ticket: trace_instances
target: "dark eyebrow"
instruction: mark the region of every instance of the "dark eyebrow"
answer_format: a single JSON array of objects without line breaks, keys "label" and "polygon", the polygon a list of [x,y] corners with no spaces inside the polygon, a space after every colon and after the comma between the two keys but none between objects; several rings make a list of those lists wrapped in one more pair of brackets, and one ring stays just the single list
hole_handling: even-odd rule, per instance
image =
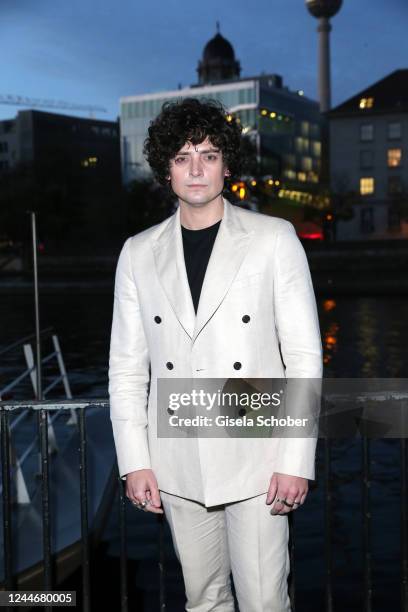
[{"label": "dark eyebrow", "polygon": [[[200,153],[208,153],[212,152],[216,153],[220,152],[220,149],[208,149],[204,150],[198,152]],[[175,155],[177,156],[185,156],[190,155],[190,152],[180,152]]]}]

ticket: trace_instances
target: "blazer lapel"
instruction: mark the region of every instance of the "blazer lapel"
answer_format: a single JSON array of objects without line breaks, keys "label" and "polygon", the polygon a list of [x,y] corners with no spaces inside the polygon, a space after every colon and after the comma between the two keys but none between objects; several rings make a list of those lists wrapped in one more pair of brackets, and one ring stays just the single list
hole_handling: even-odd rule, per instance
[{"label": "blazer lapel", "polygon": [[170,217],[169,221],[164,230],[157,239],[153,239],[153,248],[157,272],[162,286],[176,316],[182,326],[188,335],[193,338],[195,322],[195,312],[190,289],[185,265],[182,238],[180,218],[180,208],[178,207],[177,211]]},{"label": "blazer lapel", "polygon": [[224,213],[208,264],[201,292],[195,323],[193,339],[194,341],[219,307],[227,293],[229,288],[241,265],[247,252],[253,235],[253,231],[247,231],[242,225],[235,209],[224,197]]},{"label": "blazer lapel", "polygon": [[234,207],[224,198],[224,212],[208,264],[201,292],[197,314],[196,317],[185,265],[180,218],[180,206],[172,216],[163,230],[157,237],[153,237],[152,241],[157,273],[165,293],[178,320],[190,338],[194,341],[219,307],[240,267],[248,250],[253,231],[248,232],[242,225]]}]

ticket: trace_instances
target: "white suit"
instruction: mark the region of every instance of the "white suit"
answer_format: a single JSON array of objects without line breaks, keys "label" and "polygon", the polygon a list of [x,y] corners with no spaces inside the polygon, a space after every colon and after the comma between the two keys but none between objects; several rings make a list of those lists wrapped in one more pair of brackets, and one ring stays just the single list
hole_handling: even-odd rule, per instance
[{"label": "white suit", "polygon": [[315,298],[306,256],[292,224],[285,220],[238,208],[224,199],[224,213],[208,264],[196,315],[194,309],[184,261],[179,209],[165,221],[129,238],[124,244],[117,266],[109,368],[109,386],[111,417],[120,475],[144,468],[152,468],[160,490],[211,506],[249,498],[267,492],[273,471],[313,479],[316,440],[312,438],[282,439],[273,438],[183,439],[157,437],[156,395],[158,378],[320,378],[322,374],[322,350]]}]

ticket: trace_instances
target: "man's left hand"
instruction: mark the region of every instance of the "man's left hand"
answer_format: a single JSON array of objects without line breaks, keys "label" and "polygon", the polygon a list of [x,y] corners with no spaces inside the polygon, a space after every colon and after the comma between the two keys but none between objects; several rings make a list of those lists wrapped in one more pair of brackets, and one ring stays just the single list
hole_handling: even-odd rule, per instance
[{"label": "man's left hand", "polygon": [[308,492],[308,480],[304,478],[278,473],[274,473],[271,479],[266,501],[268,505],[274,502],[271,509],[271,514],[278,514],[283,515],[295,510],[304,503]]}]

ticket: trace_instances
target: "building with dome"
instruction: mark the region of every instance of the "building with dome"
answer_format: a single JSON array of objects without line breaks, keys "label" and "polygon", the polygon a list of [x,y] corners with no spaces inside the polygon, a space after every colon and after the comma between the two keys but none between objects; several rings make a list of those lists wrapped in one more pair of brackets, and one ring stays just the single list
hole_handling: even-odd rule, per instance
[{"label": "building with dome", "polygon": [[199,85],[206,85],[229,80],[236,80],[240,78],[241,69],[240,64],[235,58],[234,48],[228,40],[222,36],[220,32],[219,24],[217,21],[217,33],[204,47],[202,58],[198,64],[197,71],[199,79]]},{"label": "building with dome", "polygon": [[219,101],[238,118],[242,125],[244,134],[252,140],[256,149],[259,173],[281,186],[285,193],[300,193],[309,191],[312,184],[319,183],[321,148],[321,116],[318,102],[306,97],[302,91],[294,91],[285,86],[281,75],[271,73],[248,77],[241,77],[241,67],[232,45],[221,33],[218,22],[216,33],[205,45],[197,67],[198,82],[188,87],[167,91],[122,97],[120,102],[121,150],[123,183],[127,184],[137,178],[148,177],[150,169],[143,155],[143,145],[150,121],[158,115],[164,102],[179,100],[188,97],[203,99],[211,98]]}]

